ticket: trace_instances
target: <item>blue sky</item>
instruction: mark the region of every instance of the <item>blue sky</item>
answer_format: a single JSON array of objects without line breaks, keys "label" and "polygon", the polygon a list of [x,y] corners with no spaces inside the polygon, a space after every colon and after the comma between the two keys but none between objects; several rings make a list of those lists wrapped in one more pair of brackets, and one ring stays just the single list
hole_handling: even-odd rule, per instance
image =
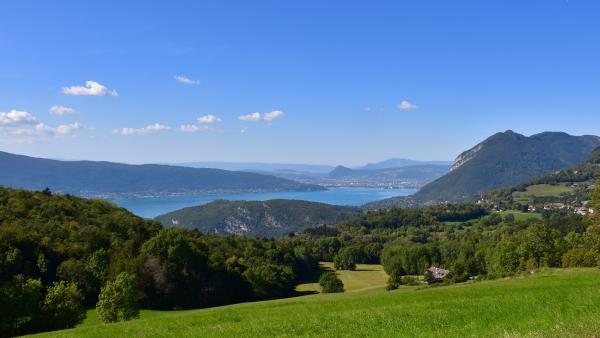
[{"label": "blue sky", "polygon": [[[338,164],[352,165],[395,157],[448,160],[495,132],[511,129],[528,135],[549,130],[580,134],[600,134],[600,2],[571,0],[507,1],[157,1],[152,3],[129,1],[3,1],[0,5],[3,21],[0,31],[0,150],[50,158],[107,160],[127,162],[246,161]],[[176,76],[186,77],[188,84],[177,81]]]}]

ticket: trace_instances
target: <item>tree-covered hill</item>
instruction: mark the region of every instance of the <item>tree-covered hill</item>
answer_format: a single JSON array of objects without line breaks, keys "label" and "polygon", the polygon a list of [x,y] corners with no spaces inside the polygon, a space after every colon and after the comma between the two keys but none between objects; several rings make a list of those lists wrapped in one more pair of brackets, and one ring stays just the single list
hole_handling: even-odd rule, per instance
[{"label": "tree-covered hill", "polygon": [[333,225],[359,215],[361,211],[357,208],[331,205],[321,203],[297,200],[281,200],[255,201],[227,201],[221,200],[212,202],[205,205],[181,209],[164,215],[159,216],[155,219],[165,226],[176,226],[196,229],[209,234],[235,234],[249,236],[272,237],[280,237],[303,230],[309,227],[321,224]]},{"label": "tree-covered hill", "polygon": [[21,189],[38,190],[48,187],[56,192],[95,197],[105,197],[129,195],[153,195],[186,194],[204,192],[282,191],[322,190],[320,186],[305,184],[272,176],[245,172],[229,171],[217,169],[195,168],[161,165],[131,165],[118,163],[85,161],[61,161],[37,158],[0,152],[0,185]]},{"label": "tree-covered hill", "polygon": [[449,173],[423,187],[415,194],[408,198],[396,198],[370,204],[368,209],[374,209],[397,206],[405,206],[444,202],[453,202],[463,200],[493,189],[524,183],[538,176],[573,167],[586,160],[591,151],[600,145],[600,138],[596,136],[574,136],[559,132],[545,132],[528,137],[509,130],[505,132],[495,134],[457,157]]},{"label": "tree-covered hill", "polygon": [[[131,303],[152,309],[174,309],[197,308],[261,299],[278,298],[292,295],[296,284],[314,273],[318,262],[297,242],[285,239],[276,241],[238,236],[212,236],[185,229],[163,229],[159,223],[143,219],[106,201],[84,199],[67,195],[55,195],[48,190],[37,192],[0,188],[0,318],[0,337],[71,327],[78,325],[85,316],[85,307],[94,307],[102,293],[101,289],[122,276],[133,282]],[[109,310],[120,304],[117,298],[104,298],[104,304]]]}]

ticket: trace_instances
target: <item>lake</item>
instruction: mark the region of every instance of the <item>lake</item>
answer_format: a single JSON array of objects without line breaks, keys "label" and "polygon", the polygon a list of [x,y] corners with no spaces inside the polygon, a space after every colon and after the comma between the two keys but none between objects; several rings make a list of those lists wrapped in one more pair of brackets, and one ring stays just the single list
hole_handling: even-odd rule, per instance
[{"label": "lake", "polygon": [[417,189],[394,189],[372,188],[362,188],[340,187],[322,191],[294,192],[254,193],[224,194],[210,194],[183,196],[145,197],[141,197],[113,200],[116,204],[127,209],[136,214],[143,217],[150,218],[186,207],[195,206],[205,204],[218,199],[231,200],[257,200],[284,199],[305,200],[337,205],[359,206],[366,203],[387,198],[399,196],[407,196],[415,193]]}]

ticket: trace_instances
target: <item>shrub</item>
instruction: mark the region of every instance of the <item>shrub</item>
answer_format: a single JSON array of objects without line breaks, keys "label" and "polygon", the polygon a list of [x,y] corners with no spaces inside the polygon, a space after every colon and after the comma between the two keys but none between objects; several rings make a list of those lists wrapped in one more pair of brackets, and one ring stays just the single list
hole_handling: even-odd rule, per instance
[{"label": "shrub", "polygon": [[101,320],[106,323],[121,321],[125,321],[139,317],[139,309],[137,299],[137,288],[133,277],[127,273],[120,273],[114,281],[109,281],[101,290],[96,308],[98,314]]},{"label": "shrub", "polygon": [[566,252],[562,257],[562,267],[592,267],[597,265],[597,259],[593,252],[589,250],[582,248],[575,248]]},{"label": "shrub", "polygon": [[46,322],[46,328],[51,329],[61,329],[74,327],[85,319],[86,315],[84,304],[84,297],[74,282],[59,281],[61,282],[55,282],[52,286],[48,288],[42,308],[44,314],[44,318]]},{"label": "shrub", "polygon": [[406,276],[402,276],[401,280],[403,285],[418,285],[420,284],[419,279],[413,276],[405,275]]},{"label": "shrub", "polygon": [[344,292],[344,287],[343,283],[339,278],[335,272],[331,271],[325,271],[321,276],[319,280],[319,284],[322,288],[322,293],[339,293]]}]

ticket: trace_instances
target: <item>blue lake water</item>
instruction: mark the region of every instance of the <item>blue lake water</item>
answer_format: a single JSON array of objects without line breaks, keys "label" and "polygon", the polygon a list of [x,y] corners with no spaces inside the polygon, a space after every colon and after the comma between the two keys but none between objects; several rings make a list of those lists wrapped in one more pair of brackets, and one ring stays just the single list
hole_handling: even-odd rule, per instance
[{"label": "blue lake water", "polygon": [[417,189],[393,189],[371,188],[358,188],[343,187],[339,188],[333,188],[324,191],[294,192],[256,193],[224,194],[211,194],[184,196],[146,197],[141,197],[113,200],[116,204],[127,209],[136,214],[143,217],[150,218],[186,207],[195,206],[205,204],[218,199],[231,200],[255,200],[286,199],[305,200],[338,205],[358,206],[369,202],[397,196],[407,196],[415,193]]}]

